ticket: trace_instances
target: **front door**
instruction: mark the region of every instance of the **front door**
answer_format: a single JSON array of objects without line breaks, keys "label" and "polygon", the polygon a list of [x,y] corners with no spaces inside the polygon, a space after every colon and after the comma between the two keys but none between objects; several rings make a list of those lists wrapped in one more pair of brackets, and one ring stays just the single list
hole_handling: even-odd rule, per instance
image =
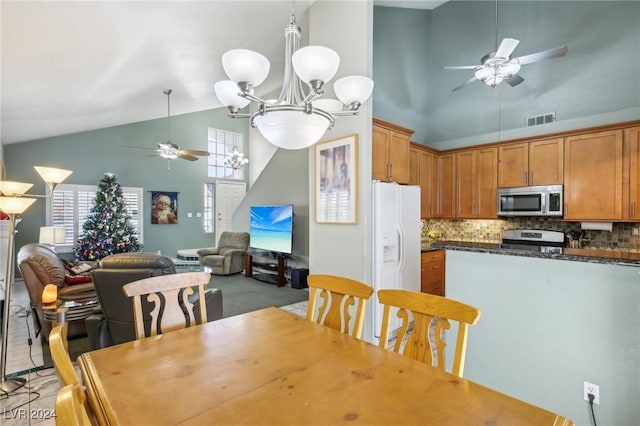
[{"label": "front door", "polygon": [[242,182],[217,181],[215,194],[216,240],[218,240],[222,232],[232,230],[232,215],[236,208],[244,197],[246,190],[246,184]]}]

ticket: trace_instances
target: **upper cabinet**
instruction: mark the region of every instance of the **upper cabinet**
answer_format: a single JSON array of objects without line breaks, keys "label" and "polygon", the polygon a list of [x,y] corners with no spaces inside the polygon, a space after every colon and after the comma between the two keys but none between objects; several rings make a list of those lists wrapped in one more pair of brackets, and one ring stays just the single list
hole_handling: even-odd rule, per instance
[{"label": "upper cabinet", "polygon": [[421,217],[427,219],[435,216],[437,207],[437,158],[433,153],[426,151],[419,151],[419,185],[421,189]]},{"label": "upper cabinet", "polygon": [[410,183],[410,137],[415,131],[375,118],[373,119],[372,152],[372,178],[376,180],[406,184]]},{"label": "upper cabinet", "polygon": [[564,138],[556,138],[513,144],[502,145],[498,147],[498,187],[506,187],[563,184],[563,159]]},{"label": "upper cabinet", "polygon": [[472,218],[493,219],[497,218],[497,183],[498,149],[494,147],[483,148],[459,152],[456,155],[456,193],[457,201],[456,218]]},{"label": "upper cabinet", "polygon": [[410,150],[410,175],[409,184],[420,186],[421,192],[421,218],[426,219],[435,217],[437,213],[437,155],[427,148],[412,142]]},{"label": "upper cabinet", "polygon": [[565,137],[564,152],[564,205],[564,220],[623,220],[623,130],[612,130]]},{"label": "upper cabinet", "polygon": [[564,138],[553,139],[534,141],[529,143],[529,178],[528,185],[554,185],[563,183],[564,145]]},{"label": "upper cabinet", "polygon": [[409,185],[420,185],[419,176],[419,148],[418,148],[412,144],[409,151],[409,165],[410,163],[409,172]]},{"label": "upper cabinet", "polygon": [[437,187],[436,185],[437,195],[436,213],[434,216],[438,218],[456,218],[455,190],[456,186],[456,154],[452,153],[438,155],[436,160],[437,166]]},{"label": "upper cabinet", "polygon": [[622,212],[628,214],[628,219],[632,221],[636,221],[640,220],[640,127],[635,127],[624,130],[624,139],[629,151],[629,188],[628,186],[629,202],[627,208]]},{"label": "upper cabinet", "polygon": [[498,147],[498,188],[504,188],[518,186],[545,185],[561,185],[563,178],[563,162],[564,138],[557,138],[522,143],[502,145]]}]

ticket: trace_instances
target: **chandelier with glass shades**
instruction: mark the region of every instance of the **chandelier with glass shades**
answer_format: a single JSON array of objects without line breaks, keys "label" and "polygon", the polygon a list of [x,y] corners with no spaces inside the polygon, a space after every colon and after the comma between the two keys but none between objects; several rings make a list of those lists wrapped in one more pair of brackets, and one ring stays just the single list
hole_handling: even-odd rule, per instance
[{"label": "chandelier with glass shades", "polygon": [[[243,49],[228,50],[222,57],[223,68],[229,79],[215,83],[215,92],[218,98],[229,110],[231,118],[249,118],[252,127],[256,127],[269,142],[278,147],[292,150],[306,148],[317,142],[334,123],[337,116],[357,115],[359,107],[371,96],[374,83],[369,77],[353,75],[341,78],[334,82],[334,91],[337,99],[320,99],[324,92],[324,85],[333,78],[338,69],[340,58],[334,50],[321,46],[310,46],[299,48],[301,30],[297,25],[292,11],[289,25],[285,29],[285,64],[283,84],[278,100],[265,100],[255,95],[254,89],[264,81],[269,73],[270,63],[266,57],[254,51]],[[257,105],[257,110],[252,113],[240,113],[251,101]]]},{"label": "chandelier with glass shades", "polygon": [[246,158],[244,158],[244,154],[239,151],[237,146],[234,146],[232,150],[231,154],[224,158],[224,162],[225,166],[230,167],[236,170],[242,167],[250,161]]}]

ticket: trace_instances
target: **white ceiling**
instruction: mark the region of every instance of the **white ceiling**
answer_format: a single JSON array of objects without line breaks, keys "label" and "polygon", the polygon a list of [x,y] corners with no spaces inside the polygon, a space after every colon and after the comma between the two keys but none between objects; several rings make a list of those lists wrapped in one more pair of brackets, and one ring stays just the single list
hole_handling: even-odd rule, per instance
[{"label": "white ceiling", "polygon": [[[256,92],[262,94],[279,88],[282,81],[284,53],[284,28],[288,23],[291,1],[237,1],[202,1],[128,2],[94,1],[0,2],[1,26],[1,140],[7,144],[152,119],[167,117],[167,104],[163,90],[171,87],[171,114],[176,115],[220,107],[212,88],[215,82],[226,78],[220,60],[223,53],[230,48],[247,48],[261,52],[271,60],[271,71],[267,80]],[[375,1],[374,4],[426,8],[435,7],[443,1]],[[313,1],[295,0],[295,12],[300,21]]]}]

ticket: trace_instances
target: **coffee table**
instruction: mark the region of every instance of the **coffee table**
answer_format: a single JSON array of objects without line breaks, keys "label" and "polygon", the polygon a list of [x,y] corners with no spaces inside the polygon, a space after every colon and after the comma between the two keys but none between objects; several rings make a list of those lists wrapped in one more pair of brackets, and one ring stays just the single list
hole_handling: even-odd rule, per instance
[{"label": "coffee table", "polygon": [[44,304],[38,307],[43,311],[45,320],[52,322],[54,326],[58,323],[62,323],[77,320],[84,320],[92,314],[97,304],[97,300],[90,300],[86,301],[59,301],[54,304]]}]

